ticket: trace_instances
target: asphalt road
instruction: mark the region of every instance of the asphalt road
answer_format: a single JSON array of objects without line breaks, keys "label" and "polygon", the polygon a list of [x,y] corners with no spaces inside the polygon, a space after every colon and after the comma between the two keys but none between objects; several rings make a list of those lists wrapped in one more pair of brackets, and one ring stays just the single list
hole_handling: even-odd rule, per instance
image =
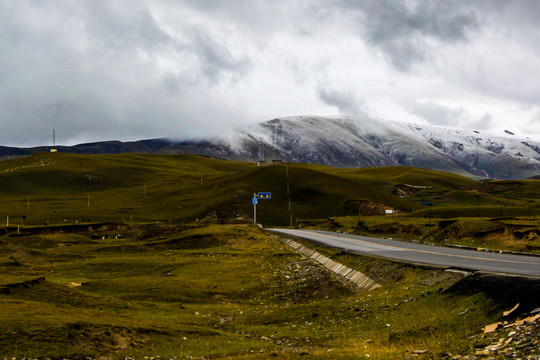
[{"label": "asphalt road", "polygon": [[531,276],[540,278],[540,257],[526,256],[487,252],[426,245],[416,243],[330,232],[310,230],[268,229],[268,230],[293,236],[331,247],[346,250],[350,252],[375,256],[410,263],[430,265],[466,270],[481,271],[502,274]]}]

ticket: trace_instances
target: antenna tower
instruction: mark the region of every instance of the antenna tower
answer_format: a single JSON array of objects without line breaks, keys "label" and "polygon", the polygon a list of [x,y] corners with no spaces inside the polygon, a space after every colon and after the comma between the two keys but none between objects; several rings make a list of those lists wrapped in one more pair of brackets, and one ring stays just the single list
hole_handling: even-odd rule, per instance
[{"label": "antenna tower", "polygon": [[281,161],[280,153],[282,132],[282,125],[277,118],[273,121],[273,135],[272,133],[273,146],[275,150],[275,160],[279,162]]},{"label": "antenna tower", "polygon": [[264,142],[262,138],[259,138],[259,161],[260,163],[264,163],[265,159],[264,148]]},{"label": "antenna tower", "polygon": [[52,132],[52,138],[53,146],[56,146],[55,139],[55,129],[53,129]]}]

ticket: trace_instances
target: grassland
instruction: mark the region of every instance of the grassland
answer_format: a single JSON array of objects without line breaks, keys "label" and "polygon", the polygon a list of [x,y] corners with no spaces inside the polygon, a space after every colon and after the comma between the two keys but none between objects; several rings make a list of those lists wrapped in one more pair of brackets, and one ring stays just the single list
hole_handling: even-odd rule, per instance
[{"label": "grassland", "polygon": [[453,174],[405,167],[390,168],[342,169],[303,164],[257,167],[250,163],[215,160],[185,155],[169,156],[134,154],[112,155],[82,155],[55,153],[44,153],[23,158],[0,162],[0,215],[11,225],[44,225],[104,221],[182,223],[209,216],[228,219],[240,218],[252,220],[253,208],[251,202],[254,192],[272,192],[272,201],[260,201],[257,207],[258,222],[269,225],[290,225],[300,219],[326,218],[331,216],[382,215],[387,208],[414,218],[495,217],[534,219],[540,218],[540,180],[479,182]]},{"label": "grassland", "polygon": [[[0,288],[0,347],[2,356],[57,359],[85,357],[140,358],[147,356],[176,357],[277,358],[355,358],[368,354],[375,359],[400,358],[416,350],[427,350],[424,359],[473,351],[469,337],[478,335],[484,325],[497,319],[504,304],[484,293],[465,293],[446,291],[463,277],[459,274],[423,269],[360,257],[343,260],[343,254],[328,253],[338,259],[363,270],[383,284],[382,288],[368,293],[354,290],[319,267],[291,251],[275,236],[268,235],[253,225],[219,225],[197,223],[181,227],[165,225],[104,226],[74,233],[69,231],[0,237],[0,268],[2,272]],[[124,238],[91,240],[95,232],[110,236],[122,231]]]},{"label": "grassland", "polygon": [[[474,344],[483,326],[500,318],[501,311],[521,301],[538,296],[538,283],[517,279],[513,283],[491,278],[491,288],[505,291],[495,292],[479,287],[474,277],[350,255],[319,247],[319,251],[372,277],[384,286],[370,293],[358,291],[285,247],[279,238],[251,225],[253,192],[272,192],[272,200],[260,200],[257,209],[258,222],[268,225],[312,226],[401,238],[536,252],[539,246],[540,180],[480,182],[446,173],[411,168],[336,169],[320,166],[296,164],[261,167],[248,163],[217,160],[184,155],[166,156],[132,154],[112,155],[46,154],[0,162],[0,215],[9,226],[0,226],[0,356],[59,359],[106,356],[113,359],[154,357],[201,358],[332,358],[355,359],[368,355],[376,360],[416,355],[420,358],[450,358],[450,354],[474,354]],[[397,211],[394,217],[382,215],[388,208]]]}]

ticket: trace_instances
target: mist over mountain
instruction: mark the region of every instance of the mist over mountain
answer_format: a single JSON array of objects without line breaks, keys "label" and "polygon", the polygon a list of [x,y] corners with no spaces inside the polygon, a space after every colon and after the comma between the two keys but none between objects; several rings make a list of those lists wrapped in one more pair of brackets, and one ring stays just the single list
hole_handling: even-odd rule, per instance
[{"label": "mist over mountain", "polygon": [[472,130],[449,128],[392,121],[356,120],[340,117],[300,116],[276,119],[244,130],[240,136],[242,142],[241,153],[245,158],[256,158],[257,154],[256,150],[262,145],[269,150],[264,152],[267,160],[275,148],[276,141],[270,141],[273,133],[280,133],[279,148],[280,157],[285,161],[313,163],[343,167],[386,166],[410,166],[489,178],[509,179],[529,177],[540,173],[540,142],[535,139],[517,136],[508,131],[500,135]]},{"label": "mist over mountain", "polygon": [[[532,177],[540,174],[540,143],[537,139],[516,135],[509,131],[499,134],[469,130],[415,124],[396,121],[376,121],[368,119],[353,119],[346,117],[295,116],[275,119],[240,129],[232,139],[219,139],[215,138],[178,140],[158,139],[129,142],[109,141],[68,146],[57,146],[58,151],[89,154],[134,152],[164,154],[176,154],[185,153],[226,159],[255,161],[262,160],[269,162],[277,158],[287,162],[312,163],[340,167],[409,166],[446,171],[469,176],[503,179],[519,179]],[[0,147],[0,157],[5,158],[21,156],[44,151],[49,151],[50,147],[24,148]]]}]

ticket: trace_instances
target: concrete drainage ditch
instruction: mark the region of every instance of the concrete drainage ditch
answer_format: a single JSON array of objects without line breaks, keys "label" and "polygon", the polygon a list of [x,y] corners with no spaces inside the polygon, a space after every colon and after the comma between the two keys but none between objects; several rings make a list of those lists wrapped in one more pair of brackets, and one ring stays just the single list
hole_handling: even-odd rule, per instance
[{"label": "concrete drainage ditch", "polygon": [[351,282],[359,289],[370,291],[382,286],[371,279],[361,272],[350,268],[344,265],[334,261],[327,257],[322,255],[314,250],[307,247],[290,239],[284,239],[285,244],[304,256],[320,263],[327,269]]}]

